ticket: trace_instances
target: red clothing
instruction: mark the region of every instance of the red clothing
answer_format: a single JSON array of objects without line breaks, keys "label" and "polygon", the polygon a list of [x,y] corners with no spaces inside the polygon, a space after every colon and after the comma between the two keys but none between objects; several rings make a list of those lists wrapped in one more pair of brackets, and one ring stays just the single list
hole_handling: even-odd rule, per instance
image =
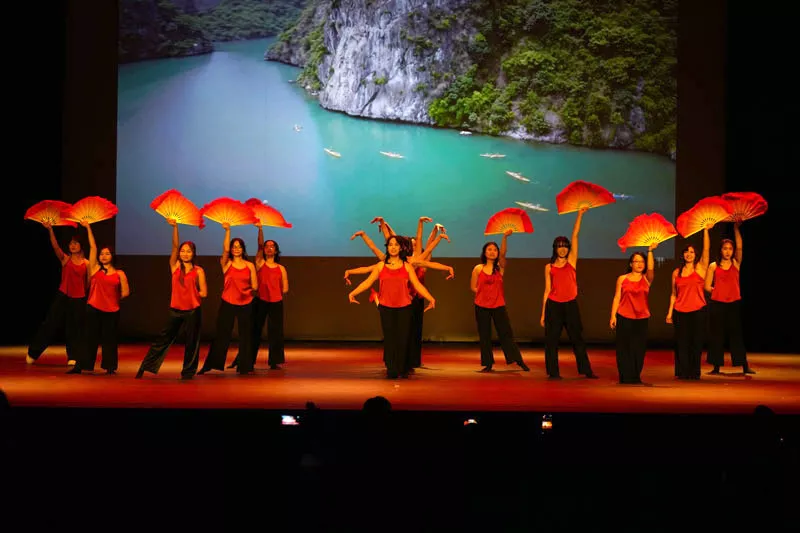
[{"label": "red clothing", "polygon": [[183,311],[189,311],[200,307],[201,303],[201,299],[199,293],[197,268],[193,268],[184,274],[183,279],[183,284],[181,284],[181,278],[182,266],[179,266],[172,275],[172,284],[170,308]]},{"label": "red clothing", "polygon": [[562,267],[557,267],[551,264],[550,272],[551,288],[548,299],[558,302],[566,302],[574,300],[577,296],[578,288],[577,290],[576,269],[568,262]]},{"label": "red clothing", "polygon": [[691,275],[685,277],[681,276],[681,269],[678,269],[678,274],[675,281],[676,297],[674,310],[685,313],[700,310],[706,305],[706,301],[704,293],[704,279],[694,270]]},{"label": "red clothing", "polygon": [[222,300],[234,305],[246,305],[252,302],[253,298],[253,294],[251,290],[251,274],[250,269],[246,266],[243,268],[235,268],[232,263],[228,268],[224,275],[224,284],[222,294]]},{"label": "red clothing", "polygon": [[629,319],[642,319],[651,317],[648,302],[648,297],[650,288],[649,284],[644,276],[637,282],[632,281],[626,276],[622,283],[621,290],[621,295],[617,313],[622,316]]},{"label": "red clothing", "polygon": [[739,270],[732,262],[730,266],[727,270],[721,268],[718,264],[714,272],[714,284],[711,296],[711,300],[724,303],[728,303],[740,300],[741,298],[739,278]]},{"label": "red clothing", "polygon": [[108,274],[101,268],[91,278],[89,294],[87,303],[96,309],[105,312],[114,312],[119,311],[120,307],[121,293],[121,285],[119,273],[116,271],[112,274]]},{"label": "red clothing", "polygon": [[70,258],[62,268],[61,282],[58,290],[71,298],[82,298],[86,296],[87,290],[87,264],[85,261],[79,264],[75,264]]},{"label": "red clothing", "polygon": [[257,271],[258,285],[258,296],[262,301],[269,302],[277,302],[282,301],[282,272],[280,266],[270,267],[265,264]]},{"label": "red clothing", "polygon": [[387,307],[398,308],[405,307],[411,304],[411,296],[408,289],[409,279],[408,273],[404,265],[398,269],[391,269],[386,266],[383,267],[379,275],[380,288],[379,289],[379,299],[380,305]]},{"label": "red clothing", "polygon": [[[424,286],[424,281],[426,270],[426,268],[422,267],[415,268],[415,273],[420,283]],[[409,287],[409,292],[412,298],[424,298],[418,294],[416,290],[413,286],[409,280],[408,289]]]},{"label": "red clothing", "polygon": [[479,275],[477,283],[477,290],[474,302],[476,306],[487,308],[496,308],[505,306],[503,280],[503,275],[498,271],[488,275],[482,269]]}]

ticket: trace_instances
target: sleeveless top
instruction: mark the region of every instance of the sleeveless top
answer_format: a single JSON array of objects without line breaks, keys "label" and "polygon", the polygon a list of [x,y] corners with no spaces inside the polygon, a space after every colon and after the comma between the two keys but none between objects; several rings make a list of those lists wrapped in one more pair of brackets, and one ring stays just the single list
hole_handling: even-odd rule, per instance
[{"label": "sleeveless top", "polygon": [[251,284],[250,271],[248,267],[240,268],[235,268],[232,263],[228,268],[224,275],[224,282],[222,294],[222,300],[233,305],[246,305],[252,302],[253,298],[253,294],[251,290]]},{"label": "sleeveless top", "polygon": [[676,295],[674,310],[685,313],[692,312],[702,309],[706,304],[704,292],[704,279],[695,271],[690,275],[683,278],[680,274],[681,269],[679,268],[675,283]]},{"label": "sleeveless top", "polygon": [[714,284],[712,292],[710,296],[711,300],[724,303],[728,303],[740,300],[741,298],[739,278],[739,269],[731,262],[729,269],[725,270],[721,268],[718,264],[714,272]]},{"label": "sleeveless top", "polygon": [[70,258],[62,268],[60,285],[58,290],[71,298],[82,298],[86,297],[87,289],[87,263],[75,264]]},{"label": "sleeveless top", "polygon": [[114,312],[119,311],[120,307],[121,293],[121,284],[118,270],[109,275],[101,268],[91,278],[89,295],[87,303],[96,309],[105,312]]},{"label": "sleeveless top", "polygon": [[381,305],[386,307],[397,308],[405,307],[411,304],[411,296],[408,289],[409,279],[405,266],[398,269],[389,269],[388,266],[384,266],[379,275],[379,281],[380,285],[378,297]]},{"label": "sleeveless top", "polygon": [[199,293],[197,267],[193,267],[189,272],[185,273],[183,280],[183,284],[181,284],[181,272],[182,268],[179,264],[179,268],[172,273],[171,286],[171,295],[170,308],[183,311],[188,311],[196,309],[201,306],[201,299]]},{"label": "sleeveless top", "polygon": [[551,288],[548,299],[558,302],[568,302],[577,298],[577,291],[576,269],[568,262],[562,267],[557,267],[551,264],[550,272]]},{"label": "sleeveless top", "polygon": [[490,275],[486,274],[481,268],[477,283],[477,290],[474,301],[475,305],[485,308],[497,308],[505,305],[504,295],[503,276],[500,272],[494,272]]},{"label": "sleeveless top", "polygon": [[622,316],[629,319],[644,319],[650,317],[648,298],[650,288],[649,284],[644,276],[637,282],[632,281],[626,276],[622,283],[620,302],[618,308],[617,313]]},{"label": "sleeveless top", "polygon": [[282,272],[280,266],[270,267],[265,264],[257,271],[258,285],[258,298],[263,301],[268,302],[277,302],[282,301]]}]

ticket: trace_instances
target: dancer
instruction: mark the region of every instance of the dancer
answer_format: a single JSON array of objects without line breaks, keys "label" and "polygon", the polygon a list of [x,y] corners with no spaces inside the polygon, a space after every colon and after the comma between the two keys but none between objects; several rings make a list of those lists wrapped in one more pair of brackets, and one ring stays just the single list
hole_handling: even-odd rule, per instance
[{"label": "dancer", "polygon": [[171,297],[168,323],[146,354],[136,375],[137,380],[142,378],[145,371],[158,374],[169,349],[176,339],[183,325],[185,329],[185,341],[184,356],[181,379],[185,380],[192,379],[197,371],[199,359],[199,347],[202,316],[201,311],[201,302],[207,295],[207,284],[204,270],[195,264],[196,248],[194,242],[188,241],[179,244],[179,234],[177,222],[173,219],[168,219],[168,223],[173,227],[171,252],[169,262],[171,277]]},{"label": "dancer", "polygon": [[115,374],[118,367],[118,337],[117,332],[120,310],[120,302],[130,294],[129,284],[126,274],[114,266],[114,254],[110,247],[103,247],[99,251],[89,222],[83,220],[80,224],[86,228],[90,249],[87,267],[90,283],[87,309],[85,350],[82,357],[67,374],[79,374],[85,370],[93,373],[97,358],[98,347],[102,345],[102,358],[101,367],[110,375]]},{"label": "dancer", "polygon": [[562,329],[566,328],[569,339],[572,343],[579,373],[590,379],[598,379],[592,370],[582,335],[582,324],[577,299],[578,289],[576,272],[578,256],[578,238],[583,215],[588,209],[583,207],[578,212],[574,225],[571,240],[563,236],[556,237],[552,244],[553,250],[550,263],[545,266],[545,286],[540,324],[545,328],[545,354],[546,370],[550,379],[561,379],[558,360],[558,345]]},{"label": "dancer", "polygon": [[248,258],[244,241],[240,238],[230,239],[230,224],[223,223],[225,234],[223,242],[223,252],[220,263],[224,276],[224,283],[217,321],[215,336],[202,367],[198,374],[202,375],[211,370],[223,371],[235,321],[238,323],[240,359],[237,369],[238,374],[252,374],[254,364],[252,348],[252,307],[253,293],[258,290],[257,277],[255,266]]},{"label": "dancer", "polygon": [[49,234],[51,246],[62,266],[60,286],[44,320],[28,348],[26,359],[27,364],[33,364],[47,348],[56,333],[63,325],[65,332],[67,364],[71,367],[81,355],[86,312],[86,300],[88,285],[87,269],[88,261],[85,257],[77,233],[72,236],[68,246],[69,253],[64,252],[57,241],[53,228],[49,223],[43,223]]},{"label": "dancer", "polygon": [[692,380],[700,380],[701,358],[707,324],[706,301],[704,293],[705,279],[709,262],[709,249],[710,243],[709,230],[715,225],[709,222],[703,230],[703,249],[699,259],[693,246],[689,245],[682,250],[680,266],[672,273],[672,289],[666,323],[674,324],[675,346],[675,374],[679,379]]},{"label": "dancer", "polygon": [[743,338],[741,310],[741,296],[739,279],[742,256],[742,238],[740,230],[741,222],[735,222],[734,227],[734,241],[723,239],[720,244],[720,253],[719,260],[710,264],[705,279],[705,290],[710,293],[709,313],[710,317],[710,336],[707,356],[709,364],[714,365],[714,369],[708,374],[720,374],[720,367],[724,365],[724,351],[726,336],[729,342],[732,366],[742,366],[744,374],[755,374],[748,364]]},{"label": "dancer", "polygon": [[513,338],[513,333],[505,306],[503,280],[506,264],[507,240],[513,231],[509,228],[503,235],[500,246],[495,242],[488,242],[483,246],[480,258],[481,262],[473,268],[471,279],[471,289],[474,293],[475,316],[478,330],[480,343],[482,372],[491,372],[494,362],[491,325],[493,320],[507,364],[515,363],[526,372],[530,370],[523,360],[521,353]]},{"label": "dancer", "polygon": [[640,251],[632,254],[625,274],[618,277],[616,288],[611,310],[610,327],[616,331],[616,358],[620,384],[641,384],[641,374],[646,353],[647,335],[650,313],[648,301],[649,290],[654,278],[654,262],[653,251],[657,246],[657,242],[649,246],[646,258]]},{"label": "dancer", "polygon": [[376,280],[380,280],[378,297],[380,303],[379,308],[384,339],[384,361],[387,367],[387,378],[394,379],[401,377],[407,378],[410,371],[408,344],[410,336],[411,310],[411,298],[408,289],[409,281],[429,303],[424,311],[435,308],[435,300],[427,290],[418,280],[412,266],[407,261],[408,250],[401,246],[401,237],[393,236],[387,239],[385,259],[374,266],[368,278],[352,291],[348,296],[350,303],[359,303],[354,297],[371,287]]}]

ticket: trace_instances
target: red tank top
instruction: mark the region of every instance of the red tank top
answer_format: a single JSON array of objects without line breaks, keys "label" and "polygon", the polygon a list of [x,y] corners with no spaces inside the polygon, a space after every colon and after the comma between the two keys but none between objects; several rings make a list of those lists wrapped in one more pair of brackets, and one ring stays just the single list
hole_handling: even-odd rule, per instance
[{"label": "red tank top", "polygon": [[258,283],[258,296],[262,301],[269,302],[277,302],[282,301],[282,272],[280,266],[270,267],[265,264],[257,271]]},{"label": "red tank top", "polygon": [[577,289],[576,270],[570,263],[566,263],[563,267],[557,267],[551,264],[550,272],[551,284],[551,288],[548,299],[558,302],[567,302],[573,300],[577,297]]},{"label": "red tank top", "polygon": [[182,268],[181,266],[172,273],[172,284],[170,308],[183,311],[191,311],[201,306],[201,299],[199,293],[197,268],[193,268],[183,276],[183,284],[181,284],[181,274]]},{"label": "red tank top", "polygon": [[82,298],[86,296],[87,288],[87,264],[85,261],[79,264],[75,264],[70,258],[62,268],[61,282],[58,290],[71,298]]},{"label": "red tank top", "polygon": [[108,275],[100,268],[91,278],[89,295],[87,303],[96,309],[105,312],[114,312],[119,311],[121,295],[120,280],[119,274],[116,270],[113,274]]},{"label": "red tank top", "polygon": [[386,307],[399,308],[407,306],[411,304],[411,297],[408,289],[409,279],[405,266],[398,269],[389,269],[388,266],[384,266],[379,275],[380,288],[379,289],[379,300],[380,304]]},{"label": "red tank top", "polygon": [[741,299],[739,279],[739,268],[732,264],[727,270],[722,269],[718,264],[714,272],[714,286],[711,295],[711,300],[726,303],[737,301]]},{"label": "red tank top", "polygon": [[637,283],[632,281],[626,276],[622,283],[621,290],[621,297],[617,313],[622,316],[629,319],[642,319],[649,318],[650,314],[648,302],[648,296],[650,287],[644,275]]},{"label": "red tank top", "polygon": [[[415,268],[415,273],[420,283],[424,285],[424,281],[426,270],[426,268],[422,267]],[[416,290],[413,286],[409,280],[408,287],[411,298],[424,298],[418,294]]]},{"label": "red tank top", "polygon": [[703,308],[706,304],[704,292],[704,279],[695,271],[690,275],[684,278],[680,274],[680,269],[678,269],[678,274],[676,278],[676,299],[674,309],[680,312],[692,312]]},{"label": "red tank top", "polygon": [[496,308],[505,306],[503,282],[503,275],[498,271],[488,276],[482,269],[478,278],[476,295],[474,301],[475,305],[486,308]]},{"label": "red tank top", "polygon": [[248,267],[240,268],[235,268],[232,263],[228,268],[224,275],[224,284],[222,294],[222,300],[234,305],[246,305],[252,302],[253,298],[253,294],[251,290],[251,274]]}]

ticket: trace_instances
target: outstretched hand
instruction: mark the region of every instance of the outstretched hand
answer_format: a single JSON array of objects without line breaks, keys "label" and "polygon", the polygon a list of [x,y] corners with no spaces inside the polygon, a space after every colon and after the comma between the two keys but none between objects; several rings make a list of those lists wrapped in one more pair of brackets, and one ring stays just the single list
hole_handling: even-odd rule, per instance
[{"label": "outstretched hand", "polygon": [[430,310],[435,308],[435,300],[431,299],[428,304],[424,310],[424,312],[426,312]]},{"label": "outstretched hand", "polygon": [[443,232],[439,234],[440,235],[442,239],[447,241],[449,244],[450,240],[450,239],[448,235]]},{"label": "outstretched hand", "polygon": [[454,270],[453,268],[449,268],[449,274],[446,278],[446,280],[449,280],[454,278]]},{"label": "outstretched hand", "polygon": [[349,302],[351,303],[360,304],[360,302],[358,302],[352,292],[348,296]]},{"label": "outstretched hand", "polygon": [[366,233],[362,230],[360,230],[356,232],[351,236],[350,240],[353,240],[360,236],[366,235],[364,234]]},{"label": "outstretched hand", "polygon": [[346,271],[344,275],[344,280],[346,285],[349,286],[351,285],[351,280],[350,282],[349,275],[350,275],[349,271]]},{"label": "outstretched hand", "polygon": [[370,225],[371,224],[377,223],[375,222],[382,223],[384,220],[384,218],[379,216],[374,218],[370,221]]}]

